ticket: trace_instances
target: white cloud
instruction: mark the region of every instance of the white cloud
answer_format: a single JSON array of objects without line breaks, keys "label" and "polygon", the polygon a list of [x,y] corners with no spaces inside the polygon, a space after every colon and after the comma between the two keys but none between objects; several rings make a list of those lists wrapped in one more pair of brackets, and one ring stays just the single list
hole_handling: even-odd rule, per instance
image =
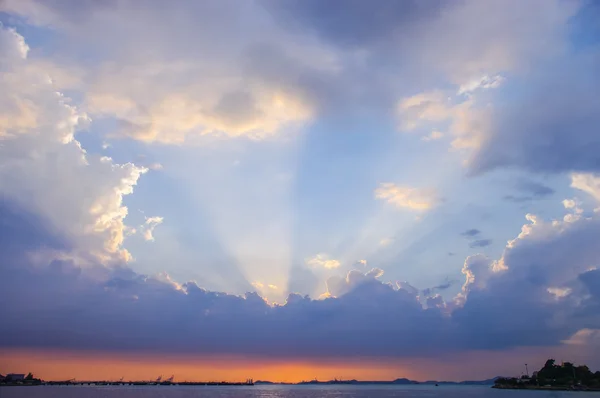
[{"label": "white cloud", "polygon": [[[6,1],[2,6],[4,10],[25,16],[29,23],[42,25],[65,36],[65,46],[57,46],[57,52],[68,51],[69,58],[85,71],[82,84],[85,111],[95,117],[117,118],[119,128],[112,136],[126,136],[148,142],[179,144],[203,135],[216,135],[224,137],[246,137],[261,139],[296,128],[313,117],[314,105],[293,68],[331,69],[323,49],[314,49],[302,41],[286,42],[287,36],[271,19],[263,8],[250,3],[241,6],[235,2],[203,3],[184,3],[167,8],[153,2],[141,14],[137,6],[124,2],[105,4],[89,2],[71,8],[62,4],[31,0]],[[283,67],[281,78],[264,75],[279,62],[259,55],[261,46],[286,49],[292,68]],[[89,48],[99,49],[102,59],[90,65],[76,54],[87,52]],[[230,34],[241,28],[246,33],[242,36]],[[219,37],[218,45],[209,37]]]},{"label": "white cloud", "polygon": [[[439,91],[426,92],[402,99],[398,107],[398,114],[402,122],[401,128],[409,131],[422,127],[430,127],[439,128],[439,124],[448,125],[447,131],[454,136],[451,147],[458,148],[468,148],[477,147],[480,143],[488,129],[490,114],[491,110],[486,106],[482,106],[473,94],[466,99],[454,99],[450,94]],[[429,136],[421,137],[425,141],[430,141],[442,137],[444,133],[435,129]]]},{"label": "white cloud", "polygon": [[505,80],[502,76],[498,75],[492,76],[485,75],[477,79],[474,79],[464,84],[460,85],[458,90],[457,95],[469,94],[477,90],[482,89],[498,88]]},{"label": "white cloud", "polygon": [[6,44],[0,47],[0,71],[3,77],[0,81],[0,134],[3,138],[0,147],[0,190],[6,198],[45,218],[68,239],[74,242],[79,256],[92,256],[105,262],[127,260],[131,256],[122,246],[125,229],[124,220],[128,209],[122,204],[123,196],[130,194],[138,179],[146,170],[131,164],[116,164],[109,158],[86,154],[74,137],[75,131],[86,126],[88,119],[86,115],[70,104],[70,100],[61,94],[46,70],[27,58],[23,38],[11,30],[0,28],[0,40]]},{"label": "white cloud", "polygon": [[404,186],[399,186],[393,183],[382,183],[375,191],[375,198],[384,200],[389,203],[400,208],[407,208],[421,211],[430,209],[437,204],[438,200],[437,193],[432,189],[423,189]]},{"label": "white cloud", "polygon": [[313,257],[306,260],[306,264],[313,267],[317,267],[329,269],[334,269],[340,267],[341,263],[335,259],[331,259],[327,254],[320,253]]},{"label": "white cloud", "polygon": [[154,217],[147,217],[145,221],[144,225],[140,226],[140,230],[144,231],[143,232],[143,236],[146,241],[154,241],[154,237],[153,234],[154,229],[164,221],[163,217],[160,217],[156,216]]},{"label": "white cloud", "polygon": [[569,295],[572,291],[570,288],[550,287],[547,289],[548,293],[552,294],[556,299],[560,299],[565,297]]},{"label": "white cloud", "polygon": [[262,139],[279,132],[283,127],[310,119],[312,112],[308,105],[288,93],[273,90],[262,93],[216,93],[207,98],[199,98],[196,93],[203,92],[199,88],[195,89],[190,88],[188,92],[172,92],[167,95],[167,90],[179,89],[172,87],[161,88],[149,84],[153,92],[142,92],[135,96],[126,97],[118,91],[127,88],[125,81],[114,85],[111,89],[108,82],[102,85],[96,90],[110,90],[103,94],[92,91],[88,94],[88,109],[90,113],[108,116],[114,116],[125,122],[120,133],[142,141],[168,143],[183,143],[189,135],[224,134],[231,137],[247,136],[256,139]]},{"label": "white cloud", "polygon": [[578,189],[587,193],[600,202],[600,178],[598,175],[586,173],[574,173],[571,177],[571,187]]},{"label": "white cloud", "polygon": [[589,349],[596,349],[600,344],[600,329],[593,329],[585,328],[578,331],[568,339],[564,341],[565,344],[572,345],[580,345],[585,346]]}]

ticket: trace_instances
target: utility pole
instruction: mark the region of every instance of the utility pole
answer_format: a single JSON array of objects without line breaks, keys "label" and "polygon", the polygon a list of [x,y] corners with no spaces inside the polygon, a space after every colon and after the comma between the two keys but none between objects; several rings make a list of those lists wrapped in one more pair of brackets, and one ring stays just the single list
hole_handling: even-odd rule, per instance
[{"label": "utility pole", "polygon": [[527,377],[529,377],[528,368],[528,364],[527,363],[525,364],[526,372]]}]

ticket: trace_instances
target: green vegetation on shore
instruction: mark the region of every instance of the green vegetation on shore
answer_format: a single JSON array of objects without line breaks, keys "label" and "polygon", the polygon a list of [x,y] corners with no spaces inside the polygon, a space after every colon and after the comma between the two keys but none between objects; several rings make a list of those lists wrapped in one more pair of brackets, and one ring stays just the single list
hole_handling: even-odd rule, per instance
[{"label": "green vegetation on shore", "polygon": [[35,378],[32,373],[28,373],[24,378],[22,374],[20,377],[14,377],[13,375],[9,374],[5,376],[0,374],[0,386],[5,385],[38,385],[42,384],[42,380]]},{"label": "green vegetation on shore", "polygon": [[513,389],[559,389],[563,390],[567,389],[582,390],[600,390],[600,371],[593,372],[585,365],[575,366],[573,363],[565,362],[560,365],[556,364],[554,359],[548,359],[543,367],[538,371],[533,372],[532,376],[526,375],[519,378],[498,378],[495,382],[494,388]]}]

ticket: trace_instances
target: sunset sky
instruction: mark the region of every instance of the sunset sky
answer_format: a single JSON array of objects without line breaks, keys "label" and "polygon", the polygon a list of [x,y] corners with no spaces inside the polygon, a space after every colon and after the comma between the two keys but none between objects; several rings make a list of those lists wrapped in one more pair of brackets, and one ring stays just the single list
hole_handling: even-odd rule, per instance
[{"label": "sunset sky", "polygon": [[539,368],[547,357],[586,363],[594,370],[600,369],[600,169],[600,2],[589,0],[202,0],[0,0],[0,373],[31,371],[47,379],[135,378],[148,379],[174,374],[177,379],[269,379],[285,381],[319,378],[395,379],[472,379],[521,374],[524,362]]}]

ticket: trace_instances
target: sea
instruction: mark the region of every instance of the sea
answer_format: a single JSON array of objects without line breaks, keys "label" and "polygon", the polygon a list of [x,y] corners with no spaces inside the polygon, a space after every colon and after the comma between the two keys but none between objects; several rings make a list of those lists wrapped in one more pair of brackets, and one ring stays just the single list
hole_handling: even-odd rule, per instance
[{"label": "sea", "polygon": [[0,387],[0,398],[193,398],[197,397],[218,398],[315,398],[323,397],[330,398],[382,398],[386,397],[425,398],[443,397],[448,398],[479,398],[486,397],[499,398],[576,397],[589,398],[600,397],[600,392],[537,391],[507,390],[499,390],[486,386],[447,386],[413,385],[402,386],[396,385],[369,386],[333,385],[316,386],[272,385],[242,386],[174,386],[46,386],[24,387]]}]

